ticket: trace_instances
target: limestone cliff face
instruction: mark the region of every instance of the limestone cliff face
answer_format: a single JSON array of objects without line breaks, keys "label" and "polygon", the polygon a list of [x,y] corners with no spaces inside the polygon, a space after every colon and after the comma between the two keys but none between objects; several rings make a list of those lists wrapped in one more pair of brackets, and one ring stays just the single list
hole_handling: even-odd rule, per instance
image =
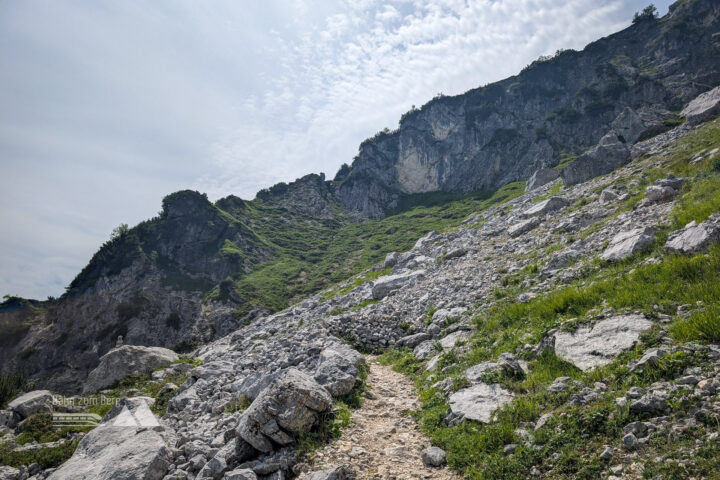
[{"label": "limestone cliff face", "polygon": [[381,218],[401,195],[438,191],[463,192],[496,188],[512,181],[528,179],[538,169],[557,165],[563,157],[580,154],[597,143],[624,109],[629,108],[641,118],[645,128],[641,138],[665,131],[675,118],[674,114],[699,93],[720,84],[720,41],[715,34],[720,28],[720,5],[710,0],[697,0],[676,3],[665,18],[639,22],[618,33],[589,44],[582,52],[565,51],[550,59],[535,62],[517,76],[452,97],[437,97],[421,108],[404,114],[397,131],[381,133],[363,143],[349,173],[345,172],[338,188],[338,197],[345,207],[373,218]]}]

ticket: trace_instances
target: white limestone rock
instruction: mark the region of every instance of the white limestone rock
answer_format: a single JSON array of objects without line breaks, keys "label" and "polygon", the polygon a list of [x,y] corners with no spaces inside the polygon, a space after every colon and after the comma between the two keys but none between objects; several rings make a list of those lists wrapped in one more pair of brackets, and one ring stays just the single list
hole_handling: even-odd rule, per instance
[{"label": "white limestone rock", "polygon": [[594,367],[608,364],[620,353],[633,347],[639,339],[640,334],[652,328],[652,322],[641,315],[632,314],[613,317],[599,321],[593,327],[583,326],[573,333],[567,332],[556,332],[555,337],[555,351],[556,355],[583,370],[588,370]]}]

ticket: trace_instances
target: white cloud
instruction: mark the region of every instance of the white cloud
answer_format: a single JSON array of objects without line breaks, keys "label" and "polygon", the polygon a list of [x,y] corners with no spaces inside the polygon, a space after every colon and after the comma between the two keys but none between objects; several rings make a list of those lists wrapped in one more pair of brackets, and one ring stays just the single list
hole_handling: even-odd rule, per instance
[{"label": "white cloud", "polygon": [[233,193],[248,198],[261,188],[317,171],[332,176],[342,163],[351,161],[361,140],[386,127],[394,128],[401,114],[414,105],[421,105],[438,93],[453,94],[511,75],[535,58],[562,48],[577,48],[623,27],[646,2],[639,0],[431,0],[361,0],[236,2],[228,0],[206,3],[184,0],[168,3],[98,1],[90,3],[26,1],[0,3],[0,131],[0,218],[7,227],[0,232],[0,292],[42,297],[59,294],[119,222],[135,223],[156,213],[163,195],[181,188],[198,188],[216,198]]}]

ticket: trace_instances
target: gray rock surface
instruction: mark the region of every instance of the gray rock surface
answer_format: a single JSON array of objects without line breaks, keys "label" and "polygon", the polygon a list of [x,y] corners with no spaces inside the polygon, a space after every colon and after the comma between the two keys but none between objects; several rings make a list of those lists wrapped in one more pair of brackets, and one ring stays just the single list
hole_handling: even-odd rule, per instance
[{"label": "gray rock surface", "polygon": [[424,270],[418,270],[401,274],[389,275],[381,277],[375,281],[372,290],[372,295],[374,299],[381,299],[388,295],[392,292],[410,283],[424,275]]},{"label": "gray rock surface", "polygon": [[101,389],[106,388],[130,374],[139,374],[148,372],[177,360],[179,356],[174,351],[160,347],[150,347],[131,345],[124,345],[111,350],[101,357],[99,365],[90,373],[83,389],[83,394],[94,393]]},{"label": "gray rock surface", "polygon": [[485,423],[490,423],[494,412],[503,405],[513,400],[514,396],[512,393],[506,390],[499,384],[490,384],[480,383],[470,387],[460,390],[450,396],[449,401],[451,413],[463,419],[479,421]]},{"label": "gray rock surface", "polygon": [[293,368],[287,370],[262,392],[242,415],[237,428],[237,434],[255,448],[264,453],[273,451],[273,444],[288,445],[294,442],[294,436],[308,431],[318,420],[318,414],[329,410],[332,405],[332,396],[311,377]]},{"label": "gray rock surface", "polygon": [[8,405],[8,409],[14,412],[22,419],[27,418],[37,413],[46,412],[53,412],[54,398],[51,392],[46,390],[36,390],[24,394],[11,401]]},{"label": "gray rock surface", "polygon": [[644,227],[621,232],[615,235],[610,242],[610,244],[607,248],[600,256],[603,260],[614,261],[620,260],[628,257],[635,253],[643,251],[649,248],[655,241],[654,228]]},{"label": "gray rock surface", "polygon": [[669,251],[686,254],[699,252],[705,249],[711,244],[720,240],[720,213],[715,213],[705,221],[699,224],[693,221],[688,224],[682,229],[671,232],[664,247]]},{"label": "gray rock surface", "polygon": [[558,356],[572,363],[582,370],[586,370],[609,363],[620,353],[632,347],[639,339],[641,333],[648,330],[652,327],[652,322],[641,315],[622,315],[599,321],[591,327],[584,326],[577,329],[574,333],[566,332],[556,332],[555,337],[555,351]]},{"label": "gray rock surface", "polygon": [[223,478],[225,480],[257,480],[256,474],[250,469],[237,469],[229,472],[226,472]]},{"label": "gray rock surface", "polygon": [[153,427],[152,422],[157,424],[157,420],[149,410],[148,399],[139,397],[131,399],[125,399],[118,403],[106,416],[101,424],[85,436],[80,442],[73,456],[56,471],[50,475],[49,480],[112,480],[133,479],[156,480],[162,479],[171,462],[170,451],[164,437],[163,428],[159,426]]},{"label": "gray rock surface", "polygon": [[568,206],[569,204],[568,200],[562,197],[553,196],[534,205],[522,213],[521,216],[525,218],[536,217],[557,211]]},{"label": "gray rock surface", "polygon": [[558,169],[550,168],[543,168],[534,172],[530,177],[526,183],[525,191],[528,192],[532,190],[536,189],[553,181],[560,178],[560,172]]},{"label": "gray rock surface", "polygon": [[712,118],[720,112],[720,87],[716,87],[700,95],[688,103],[688,105],[681,111],[680,115],[686,117],[686,122],[690,125],[696,125]]},{"label": "gray rock surface", "polygon": [[513,225],[508,228],[508,233],[511,238],[517,237],[532,230],[542,223],[542,219],[538,217],[533,217],[535,218],[530,218]]},{"label": "gray rock surface", "polygon": [[348,468],[344,467],[336,467],[331,469],[315,472],[305,476],[303,480],[350,480],[355,477]]},{"label": "gray rock surface", "polygon": [[338,343],[324,349],[320,355],[319,363],[314,374],[314,378],[319,384],[327,389],[333,397],[339,397],[348,394],[359,380],[358,376],[360,366],[365,363],[364,358],[358,352],[343,344]]},{"label": "gray rock surface", "polygon": [[0,466],[0,480],[21,480],[20,471],[19,469],[8,466]]},{"label": "gray rock surface", "polygon": [[423,462],[426,466],[435,467],[439,467],[443,466],[446,462],[446,452],[438,447],[433,446],[424,450],[421,455]]}]

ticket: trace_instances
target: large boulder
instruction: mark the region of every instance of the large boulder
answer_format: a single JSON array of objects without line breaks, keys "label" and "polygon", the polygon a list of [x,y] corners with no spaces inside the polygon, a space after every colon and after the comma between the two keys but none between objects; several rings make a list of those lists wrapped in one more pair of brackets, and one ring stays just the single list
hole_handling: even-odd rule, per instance
[{"label": "large boulder", "polygon": [[715,88],[700,95],[690,102],[682,111],[680,115],[685,117],[687,125],[695,125],[711,119],[720,113],[720,86]]},{"label": "large boulder", "polygon": [[0,466],[0,480],[19,480],[25,477],[22,477],[19,469],[8,466]]},{"label": "large boulder", "polygon": [[8,408],[12,411],[21,419],[27,418],[37,413],[48,412],[53,412],[54,398],[51,392],[46,390],[38,390],[26,393],[20,396],[8,404]]},{"label": "large boulder", "polygon": [[670,233],[665,248],[671,252],[682,253],[695,253],[703,250],[716,241],[720,241],[720,213],[714,213],[707,221],[698,224],[694,221],[690,222],[682,229]]},{"label": "large boulder", "polygon": [[556,332],[555,337],[555,351],[556,355],[583,370],[588,370],[594,367],[608,364],[620,353],[633,347],[639,339],[640,334],[652,328],[652,322],[641,315],[632,314],[613,317],[599,321],[592,327],[585,326],[578,329],[574,332]]},{"label": "large boulder", "polygon": [[511,238],[515,238],[520,236],[532,230],[538,226],[543,220],[539,217],[534,217],[525,220],[513,225],[508,228],[508,233]]},{"label": "large boulder", "polygon": [[51,475],[48,480],[158,480],[162,479],[171,463],[170,452],[163,436],[163,430],[149,408],[152,399],[141,397],[123,399],[114,406],[100,425],[86,435],[80,442],[73,456]]},{"label": "large boulder", "polygon": [[536,204],[524,212],[522,213],[522,217],[527,218],[539,216],[559,210],[568,206],[569,204],[568,200],[562,197],[553,196]]},{"label": "large boulder", "polygon": [[318,420],[320,413],[328,411],[332,405],[332,398],[328,391],[320,385],[311,377],[296,369],[292,368],[285,371],[259,395],[241,417],[237,429],[238,435],[259,451],[266,453],[273,451],[275,444],[286,445],[293,443],[294,437],[308,431]]},{"label": "large boulder", "polygon": [[423,277],[425,272],[424,270],[417,270],[406,273],[384,276],[377,279],[374,283],[372,289],[372,295],[374,299],[378,300],[383,298],[398,289],[413,282],[417,279]]},{"label": "large boulder", "polygon": [[499,384],[490,384],[480,383],[461,390],[450,396],[449,401],[451,411],[454,416],[464,419],[479,421],[485,423],[490,423],[493,413],[503,405],[513,400],[514,397],[512,393],[506,390]]},{"label": "large boulder", "polygon": [[596,146],[578,157],[570,164],[561,170],[561,175],[566,185],[573,185],[582,183],[592,178],[612,172],[613,170],[626,164],[630,161],[630,149],[623,143],[618,142]]},{"label": "large boulder", "polygon": [[327,347],[321,352],[317,368],[314,374],[314,378],[317,382],[328,390],[332,396],[337,398],[350,393],[358,381],[359,368],[364,362],[363,356],[353,349],[344,344],[336,343]]},{"label": "large boulder", "polygon": [[102,389],[109,387],[129,374],[138,374],[150,372],[155,369],[178,360],[178,355],[174,351],[160,347],[151,347],[128,345],[123,345],[109,351],[101,357],[99,365],[90,373],[83,389],[83,394],[90,394]]},{"label": "large boulder", "polygon": [[655,241],[654,229],[647,227],[620,232],[615,235],[606,249],[600,256],[603,260],[614,261],[624,259],[637,252],[643,251],[649,248]]},{"label": "large boulder", "polygon": [[631,159],[631,152],[629,146],[636,142],[648,129],[637,114],[627,106],[613,122],[609,131],[600,140],[597,146],[582,154],[560,172],[565,185],[573,185],[584,182],[590,179],[610,172],[628,163]]},{"label": "large boulder", "polygon": [[553,181],[560,177],[560,171],[556,169],[552,168],[543,168],[534,172],[531,176],[526,183],[525,191],[527,192],[533,190]]}]

